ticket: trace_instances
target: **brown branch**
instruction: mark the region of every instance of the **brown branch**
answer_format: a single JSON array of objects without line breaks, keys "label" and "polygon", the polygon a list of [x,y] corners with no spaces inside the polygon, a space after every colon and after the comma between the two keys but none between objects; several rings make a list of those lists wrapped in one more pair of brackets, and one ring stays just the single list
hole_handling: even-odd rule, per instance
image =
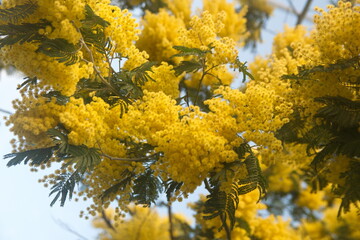
[{"label": "brown branch", "polygon": [[296,21],[296,26],[300,25],[306,16],[307,13],[309,9],[312,2],[312,0],[307,0],[307,1],[302,11],[298,16],[297,23]]},{"label": "brown branch", "polygon": [[0,109],[0,112],[11,115],[12,113],[12,112],[2,109]]},{"label": "brown branch", "polygon": [[158,154],[154,154],[149,156],[137,158],[119,158],[110,156],[106,154],[103,153],[99,156],[102,156],[111,159],[109,160],[123,161],[127,161],[144,162],[150,160],[148,159],[156,155]]},{"label": "brown branch", "polygon": [[173,219],[172,208],[171,203],[168,198],[168,205],[167,203],[168,212],[169,226],[169,230],[170,238],[171,240],[175,240],[174,231]]},{"label": "brown branch", "polygon": [[227,239],[227,240],[231,240],[231,231],[228,225],[227,225],[225,216],[222,214],[221,213],[220,217],[224,227],[226,233]]}]

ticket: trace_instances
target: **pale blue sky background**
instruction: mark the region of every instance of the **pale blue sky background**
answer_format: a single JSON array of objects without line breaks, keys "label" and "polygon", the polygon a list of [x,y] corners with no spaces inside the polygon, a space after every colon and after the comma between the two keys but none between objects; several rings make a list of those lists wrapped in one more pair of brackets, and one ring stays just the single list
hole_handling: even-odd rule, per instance
[{"label": "pale blue sky background", "polygon": [[[95,239],[98,231],[91,227],[91,222],[79,218],[79,212],[87,207],[90,202],[83,202],[67,201],[65,207],[60,208],[58,203],[53,207],[48,206],[52,200],[48,196],[49,190],[38,183],[38,179],[44,175],[44,172],[36,173],[31,173],[28,166],[20,165],[16,167],[6,168],[6,161],[1,158],[12,150],[9,142],[12,137],[2,118],[5,114],[0,112],[0,209],[0,240],[69,240],[86,239],[91,240]],[[258,46],[257,53],[240,51],[240,60],[250,62],[256,54],[265,55],[271,52],[271,44],[273,36],[273,32],[281,32],[285,23],[293,26],[296,20],[292,15],[278,9],[274,13],[274,15],[267,24],[268,31],[263,31],[263,43]],[[13,111],[11,101],[19,96],[16,90],[17,84],[21,83],[23,76],[18,73],[8,77],[3,70],[0,80],[0,108],[6,110]],[[186,201],[183,203],[174,205],[174,212],[180,212],[185,213],[190,217],[192,213],[186,208]],[[330,1],[324,0],[315,0],[312,4],[311,10],[314,6],[324,7]],[[297,8],[301,9],[305,1],[299,0],[292,0]],[[78,236],[65,228],[61,223],[63,223],[71,229],[83,236]],[[276,1],[287,6],[288,0],[278,0]],[[197,199],[198,193],[191,197],[192,200]],[[311,23],[304,21],[307,25],[311,25]],[[310,16],[314,11],[310,10]],[[165,214],[164,210],[160,211]]]}]

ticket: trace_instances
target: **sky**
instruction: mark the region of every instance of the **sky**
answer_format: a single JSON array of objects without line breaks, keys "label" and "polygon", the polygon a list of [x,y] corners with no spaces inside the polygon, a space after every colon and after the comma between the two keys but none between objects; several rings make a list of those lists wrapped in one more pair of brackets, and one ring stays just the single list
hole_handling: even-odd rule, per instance
[{"label": "sky", "polygon": [[[13,151],[9,142],[13,137],[3,119],[7,114],[0,112],[0,187],[1,191],[0,196],[0,240],[23,240],[28,239],[33,240],[74,240],[83,239],[92,240],[97,238],[98,230],[92,228],[90,221],[79,218],[79,212],[87,207],[91,203],[85,202],[66,201],[65,207],[61,207],[57,204],[50,208],[51,197],[48,197],[49,189],[44,187],[38,183],[38,179],[51,171],[35,173],[31,172],[28,166],[20,165],[10,168],[6,167],[7,160],[3,160],[2,156]],[[285,22],[291,26],[295,24],[296,20],[293,15],[278,9],[274,12],[273,16],[267,24],[267,30],[263,31],[263,43],[259,45],[256,52],[246,51],[240,51],[240,60],[250,62],[256,54],[264,56],[271,52],[271,44],[274,33],[281,32]],[[11,101],[19,97],[19,95],[16,89],[17,85],[22,82],[23,77],[20,73],[16,73],[9,76],[2,70],[0,80],[0,108],[8,111],[13,112]],[[190,217],[192,213],[186,206],[187,202],[197,200],[199,193],[203,190],[199,189],[189,200],[173,206],[173,212],[181,212]],[[315,6],[324,7],[328,1],[320,0],[315,0],[312,4],[311,9]],[[305,1],[297,0],[293,0],[297,9],[301,9]],[[288,0],[277,0],[280,4],[287,5]],[[165,209],[160,209],[161,214],[165,214]],[[305,21],[304,23],[309,26],[311,22]],[[312,9],[309,16],[313,13]]]}]

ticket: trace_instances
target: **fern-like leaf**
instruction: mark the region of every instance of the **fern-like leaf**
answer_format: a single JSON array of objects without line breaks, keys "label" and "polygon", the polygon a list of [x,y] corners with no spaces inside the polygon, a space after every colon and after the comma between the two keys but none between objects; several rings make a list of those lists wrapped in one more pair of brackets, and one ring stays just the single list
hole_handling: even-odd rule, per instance
[{"label": "fern-like leaf", "polygon": [[52,186],[51,191],[49,195],[50,196],[56,193],[56,194],[50,205],[51,206],[53,206],[60,197],[60,206],[64,206],[64,205],[66,201],[67,197],[71,200],[75,186],[77,183],[81,181],[81,175],[77,172],[73,172],[75,173],[69,173],[61,174],[55,179],[56,183]]},{"label": "fern-like leaf", "polygon": [[29,150],[22,152],[6,154],[3,159],[12,158],[7,164],[8,167],[14,166],[19,164],[23,162],[25,164],[27,164],[31,160],[31,164],[38,165],[46,163],[50,160],[53,155],[53,154],[56,149],[56,147],[50,147],[46,148],[43,148],[39,149]]},{"label": "fern-like leaf", "polygon": [[211,53],[211,51],[209,50],[202,50],[198,48],[191,48],[183,46],[174,46],[172,47],[180,52],[180,53],[174,55],[171,57],[176,57],[191,56],[195,56],[202,57],[206,55],[204,54]]},{"label": "fern-like leaf", "polygon": [[106,27],[111,24],[95,14],[95,13],[92,9],[87,3],[85,6],[85,18],[86,19],[82,20],[82,27],[85,28],[91,29],[92,28],[97,26],[95,25],[99,25],[103,27]]},{"label": "fern-like leaf", "polygon": [[143,204],[147,206],[151,206],[151,203],[155,203],[159,196],[159,193],[161,193],[163,189],[163,187],[159,178],[155,176],[154,175],[152,170],[147,170],[146,172],[137,177],[134,181],[133,191],[131,199],[137,202],[137,204]]},{"label": "fern-like leaf", "polygon": [[120,191],[124,191],[126,187],[130,184],[134,176],[134,173],[129,171],[130,170],[126,170],[121,173],[121,179],[115,184],[109,188],[104,191],[100,196],[101,201],[105,201],[113,195],[115,195]]},{"label": "fern-like leaf", "polygon": [[70,65],[74,64],[79,61],[80,57],[79,58],[78,51],[80,50],[80,46],[69,43],[67,40],[61,38],[58,38],[54,39],[44,39],[41,43],[36,52],[40,52],[50,57],[54,58],[59,62],[61,63],[65,63],[65,65]]},{"label": "fern-like leaf", "polygon": [[41,22],[37,23],[23,23],[19,25],[16,25],[11,23],[4,25],[0,25],[0,48],[1,48],[7,45],[12,45],[16,43],[18,43],[22,44],[26,42],[31,42],[33,41],[38,42],[44,39],[44,36],[43,36],[38,33],[40,29],[44,29],[47,26],[51,26],[50,22],[49,22],[45,20],[41,20]]},{"label": "fern-like leaf", "polygon": [[319,109],[315,117],[319,117],[332,124],[339,128],[349,128],[359,126],[360,118],[360,101],[353,101],[349,99],[339,96],[326,96],[324,97],[315,98],[315,101],[320,102],[327,105]]},{"label": "fern-like leaf", "polygon": [[175,75],[178,76],[182,74],[184,72],[188,73],[192,72],[196,72],[202,68],[203,68],[203,65],[199,62],[195,60],[190,60],[192,61],[182,61],[179,65],[174,68],[175,72]]},{"label": "fern-like leaf", "polygon": [[238,190],[239,194],[245,194],[254,190],[258,187],[260,194],[259,198],[262,198],[266,193],[267,182],[263,175],[260,166],[259,161],[253,154],[249,154],[251,155],[247,156],[244,162],[245,163],[248,174],[246,178],[239,180],[238,183],[240,185]]},{"label": "fern-like leaf", "polygon": [[235,212],[238,206],[239,201],[238,196],[239,194],[237,186],[234,183],[230,192],[228,193],[221,191],[218,186],[212,189],[211,193],[207,197],[207,199],[204,206],[205,208],[203,212],[205,214],[203,218],[207,220],[219,217],[223,220],[223,225],[219,228],[219,232],[225,225],[228,218],[230,222],[230,226],[231,230],[234,227],[236,219]]},{"label": "fern-like leaf", "polygon": [[24,19],[31,15],[33,13],[34,13],[38,6],[35,2],[29,1],[27,3],[10,8],[4,9],[0,9],[0,20],[6,22],[15,23],[22,19]]}]

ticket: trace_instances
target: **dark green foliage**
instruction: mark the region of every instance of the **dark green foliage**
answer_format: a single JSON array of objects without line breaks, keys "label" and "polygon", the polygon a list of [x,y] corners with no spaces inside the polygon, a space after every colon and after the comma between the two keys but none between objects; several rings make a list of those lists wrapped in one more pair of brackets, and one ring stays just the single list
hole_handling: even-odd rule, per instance
[{"label": "dark green foliage", "polygon": [[309,80],[311,79],[311,75],[315,73],[323,73],[321,72],[328,73],[346,69],[352,67],[359,68],[359,61],[360,57],[358,56],[348,59],[340,59],[336,61],[336,63],[325,65],[320,65],[313,67],[309,69],[304,66],[299,67],[299,71],[298,74],[284,75],[282,77],[283,79],[298,80],[296,81],[305,80]]},{"label": "dark green foliage", "polygon": [[299,133],[304,133],[305,121],[300,117],[300,113],[298,109],[295,109],[291,117],[289,122],[285,124],[275,133],[275,137],[283,142],[288,143],[298,142],[299,140]]},{"label": "dark green foliage", "polygon": [[61,38],[57,38],[55,39],[44,39],[41,43],[36,51],[36,52],[40,52],[55,59],[56,60],[61,63],[65,63],[65,65],[70,65],[74,64],[79,61],[80,58],[78,54],[77,54],[80,49],[80,45],[75,45],[70,43],[66,40]]},{"label": "dark green foliage", "polygon": [[360,178],[360,162],[355,160],[350,162],[349,169],[340,176],[345,179],[345,183],[344,186],[337,185],[333,190],[337,195],[342,196],[342,201],[339,209],[338,216],[340,216],[342,212],[345,213],[350,211],[350,207],[352,203],[360,212],[360,209],[358,203],[360,199],[360,184],[359,186]]},{"label": "dark green foliage", "polygon": [[49,195],[50,196],[56,193],[56,194],[50,205],[51,206],[53,206],[60,197],[60,206],[63,207],[66,201],[67,197],[71,200],[75,186],[77,183],[81,181],[81,175],[77,172],[73,172],[75,173],[69,173],[61,174],[55,179],[56,183],[51,187],[51,191]]},{"label": "dark green foliage", "polygon": [[98,25],[104,27],[106,27],[110,25],[109,23],[94,13],[94,12],[88,4],[86,4],[85,7],[85,19],[81,21],[82,23],[82,27],[85,28],[92,28],[97,26]]},{"label": "dark green foliage", "polygon": [[[173,55],[172,58],[175,57],[192,56],[204,57],[207,53],[211,53],[211,51],[209,50],[202,50],[198,48],[190,48],[183,46],[174,46],[172,47],[180,52],[180,53]],[[211,47],[210,48],[211,50]]]},{"label": "dark green foliage", "polygon": [[1,48],[7,45],[12,45],[16,43],[18,43],[22,44],[26,42],[34,42],[32,41],[38,42],[44,39],[44,37],[37,32],[41,29],[43,29],[47,26],[51,26],[49,22],[45,20],[41,20],[41,22],[37,23],[23,23],[19,25],[14,25],[16,24],[9,23],[5,25],[0,25],[0,48]]},{"label": "dark green foliage", "polygon": [[234,64],[234,70],[236,70],[242,73],[243,75],[242,83],[243,82],[245,82],[247,77],[248,77],[252,80],[254,80],[254,78],[250,72],[249,72],[245,61],[244,63],[242,62],[237,58]]},{"label": "dark green foliage", "polygon": [[230,222],[230,226],[231,230],[234,227],[236,219],[235,216],[235,212],[238,206],[239,200],[238,198],[239,194],[237,186],[233,184],[230,192],[228,193],[220,190],[220,186],[218,185],[212,188],[211,189],[210,193],[207,197],[207,199],[204,206],[205,208],[203,212],[205,214],[204,219],[208,220],[216,217],[220,217],[223,221],[223,225],[219,228],[219,232],[225,225],[228,218]]},{"label": "dark green foliage", "polygon": [[138,204],[143,204],[147,206],[151,206],[151,203],[155,203],[159,196],[159,193],[161,193],[163,189],[163,186],[159,178],[160,177],[154,176],[154,175],[152,170],[148,169],[148,170],[138,176],[134,181],[133,191],[132,193],[131,200],[133,200]]},{"label": "dark green foliage", "polygon": [[237,227],[239,227],[243,229],[247,232],[248,235],[251,235],[251,228],[249,224],[246,219],[242,218],[240,218],[236,217],[236,223],[235,223]]},{"label": "dark green foliage", "polygon": [[329,124],[333,125],[333,127],[338,128],[350,128],[358,126],[360,121],[360,101],[352,101],[346,98],[338,96],[325,96],[323,97],[315,98],[315,101],[325,104],[325,106],[319,109],[315,117],[321,118],[325,120]]},{"label": "dark green foliage", "polygon": [[94,167],[100,163],[101,159],[99,155],[98,150],[94,148],[89,148],[84,145],[79,146],[69,145],[66,152],[60,155],[65,161],[67,163],[62,167],[64,168],[68,167],[66,166],[74,165],[74,167],[79,173],[83,174],[86,172],[93,170]]},{"label": "dark green foliage", "polygon": [[[210,192],[204,205],[204,209],[205,219],[212,219],[216,217],[220,217],[223,224],[219,230],[226,226],[226,220],[229,219],[230,223],[230,230],[234,227],[236,221],[235,214],[239,200],[239,196],[250,192],[258,188],[260,192],[260,198],[266,194],[266,190],[267,184],[265,179],[262,174],[258,160],[254,155],[250,146],[246,143],[244,143],[233,149],[238,155],[239,159],[231,163],[224,163],[224,167],[220,171],[212,173],[209,182],[206,179],[205,184],[206,189]],[[240,179],[235,178],[236,174],[240,167],[246,167],[248,173],[247,177]],[[221,190],[221,184],[232,182],[230,191],[228,192]],[[246,156],[247,152],[250,155]]]},{"label": "dark green foliage", "polygon": [[70,98],[61,94],[59,91],[50,91],[50,92],[43,94],[42,95],[42,96],[48,98],[50,102],[52,98],[56,98],[56,103],[59,105],[66,105],[69,101]]},{"label": "dark green foliage", "polygon": [[192,72],[196,72],[204,67],[203,66],[203,65],[197,61],[193,60],[189,61],[182,61],[179,65],[174,68],[175,72],[175,75],[178,76],[182,74],[184,72],[188,73]]},{"label": "dark green foliage", "polygon": [[[258,36],[260,35],[260,41],[261,39],[261,35],[260,33],[261,29],[265,27],[265,24],[270,15],[263,11],[262,11],[257,7],[253,5],[251,0],[247,0],[247,4],[246,5],[247,9],[245,17],[246,19],[246,28],[249,35],[246,40],[245,42],[245,46],[246,48],[251,47],[249,48],[255,49],[257,45],[257,42],[259,42]],[[237,10],[240,11],[241,9]]]},{"label": "dark green foliage", "polygon": [[[173,48],[179,51],[180,53],[174,55],[171,57],[193,56],[194,58],[188,61],[188,60],[180,62],[179,66],[174,67],[176,77],[182,74],[183,72],[188,73],[193,72],[197,72],[198,70],[206,68],[205,64],[204,63],[205,56],[207,53],[211,53],[211,51],[209,50],[204,50],[206,51],[196,48],[190,48],[183,46],[174,46]],[[211,49],[211,46],[209,46],[209,49]]]},{"label": "dark green foliage", "polygon": [[237,182],[241,185],[238,189],[238,191],[240,195],[245,194],[254,190],[258,187],[260,194],[260,198],[264,196],[266,193],[267,182],[266,181],[262,174],[259,162],[257,158],[252,154],[250,154],[250,155],[246,157],[244,163],[245,163],[248,174],[248,175],[245,179],[241,179]]},{"label": "dark green foliage", "polygon": [[116,194],[120,191],[124,191],[129,184],[131,184],[132,178],[133,178],[135,174],[134,173],[129,171],[130,170],[127,170],[123,171],[118,182],[103,192],[100,196],[100,199],[101,197],[102,201],[106,201],[111,195],[115,195]]},{"label": "dark green foliage", "polygon": [[90,46],[94,46],[101,54],[106,54],[112,47],[111,43],[109,39],[105,37],[104,30],[108,25],[109,27],[109,23],[94,13],[90,6],[86,4],[85,9],[85,19],[81,21],[83,26],[79,29],[83,37],[85,43]]},{"label": "dark green foliage", "polygon": [[22,19],[24,19],[31,15],[33,13],[34,13],[38,6],[35,2],[29,1],[27,3],[10,8],[6,9],[0,9],[0,19],[1,21],[15,23]]},{"label": "dark green foliage", "polygon": [[12,158],[7,164],[8,167],[14,166],[24,162],[24,164],[28,164],[29,161],[31,161],[31,164],[38,165],[47,163],[51,158],[53,154],[56,149],[55,147],[48,147],[50,148],[35,149],[22,152],[6,154],[3,159]]},{"label": "dark green foliage", "polygon": [[25,77],[24,80],[24,82],[20,84],[20,86],[16,89],[18,90],[22,89],[24,87],[28,87],[30,85],[36,85],[38,80],[37,77],[31,77],[33,78],[27,77]]},{"label": "dark green foliage", "polygon": [[52,159],[64,162],[63,168],[72,165],[75,169],[73,173],[68,173],[59,175],[56,180],[57,182],[51,189],[51,195],[57,192],[54,200],[52,201],[51,206],[61,197],[61,206],[63,206],[69,193],[69,198],[71,198],[75,184],[81,180],[81,176],[90,171],[101,161],[98,150],[94,148],[89,148],[83,145],[79,146],[68,144],[67,133],[63,127],[59,126],[57,128],[51,129],[48,132],[49,136],[53,139],[54,146],[46,148],[35,149],[22,152],[8,154],[3,157],[6,158],[12,158],[7,165],[8,167],[16,165],[22,162],[26,164],[30,162],[31,164],[36,165],[45,164]]},{"label": "dark green foliage", "polygon": [[178,191],[179,191],[183,184],[183,182],[177,182],[171,179],[168,180],[164,182],[166,195],[167,197],[168,202],[173,195],[174,197],[175,192]]}]

